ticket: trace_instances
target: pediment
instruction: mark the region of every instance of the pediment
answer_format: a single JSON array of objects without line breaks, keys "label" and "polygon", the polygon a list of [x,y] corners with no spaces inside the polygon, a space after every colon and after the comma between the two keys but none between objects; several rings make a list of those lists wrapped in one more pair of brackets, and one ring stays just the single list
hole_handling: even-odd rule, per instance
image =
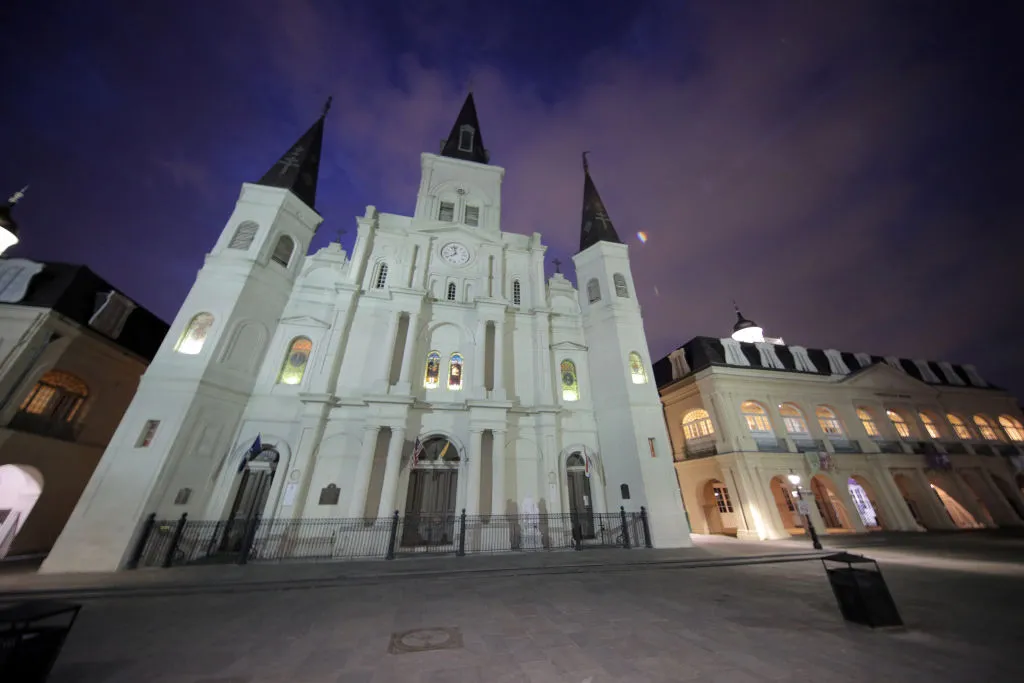
[{"label": "pediment", "polygon": [[501,244],[501,232],[484,228],[459,225],[443,224],[418,228],[417,232],[436,236],[440,238],[448,237],[452,239],[458,239],[474,243]]},{"label": "pediment", "polygon": [[573,350],[586,351],[589,349],[584,345],[569,341],[561,341],[550,345],[550,348],[554,350]]},{"label": "pediment", "polygon": [[325,329],[330,328],[331,324],[327,321],[322,320],[309,315],[300,315],[298,316],[291,316],[282,318],[280,322],[284,324],[309,327],[315,327]]},{"label": "pediment", "polygon": [[938,391],[938,389],[884,363],[877,363],[845,377],[841,382],[842,383],[853,387],[883,391],[907,391],[918,392],[925,391],[933,393]]}]

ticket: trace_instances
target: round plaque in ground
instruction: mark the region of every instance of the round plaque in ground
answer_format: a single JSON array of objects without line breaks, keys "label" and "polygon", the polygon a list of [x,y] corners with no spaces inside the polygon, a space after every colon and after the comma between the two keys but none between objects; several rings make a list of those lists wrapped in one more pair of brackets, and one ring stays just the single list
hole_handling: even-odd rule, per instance
[{"label": "round plaque in ground", "polygon": [[463,644],[461,633],[457,628],[449,627],[434,627],[428,628],[416,629],[392,634],[388,650],[391,654],[398,654],[429,651],[433,650],[462,648]]}]

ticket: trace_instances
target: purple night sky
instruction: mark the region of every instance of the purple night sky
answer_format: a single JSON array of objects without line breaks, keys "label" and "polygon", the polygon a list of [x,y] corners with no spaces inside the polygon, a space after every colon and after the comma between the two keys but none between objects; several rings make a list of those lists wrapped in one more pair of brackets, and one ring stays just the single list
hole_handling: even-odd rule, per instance
[{"label": "purple night sky", "polygon": [[984,378],[1024,395],[1024,192],[1021,187],[1024,158],[1024,42],[1019,38],[1024,2],[818,1],[739,2],[663,0],[599,3],[433,1],[224,0],[171,2],[71,1],[5,3],[0,9],[3,105],[0,109],[0,193],[32,185],[16,212],[24,240],[10,256],[84,263],[169,322],[231,211],[241,182],[257,180],[318,115],[327,95],[335,96],[325,139],[317,208],[326,219],[312,248],[342,237],[349,250],[365,204],[405,215],[413,211],[421,151],[437,152],[471,83],[492,162],[505,167],[503,230],[543,235],[549,258],[567,261],[578,244],[582,188],[580,153],[589,149],[592,174],[620,234],[627,239],[654,359],[696,335],[725,336],[734,321],[732,298],[771,335],[805,346],[976,364]]}]

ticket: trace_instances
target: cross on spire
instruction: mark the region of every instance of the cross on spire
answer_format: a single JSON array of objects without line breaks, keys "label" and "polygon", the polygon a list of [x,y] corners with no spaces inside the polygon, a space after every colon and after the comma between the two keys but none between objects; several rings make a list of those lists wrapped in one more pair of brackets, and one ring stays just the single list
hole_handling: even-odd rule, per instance
[{"label": "cross on spire", "polygon": [[589,172],[589,165],[587,159],[588,152],[582,152],[583,167],[585,176],[580,246],[581,252],[598,242],[622,243],[616,232]]},{"label": "cross on spire", "polygon": [[560,259],[556,258],[552,261],[555,267],[555,271],[556,273],[560,273],[560,266],[562,262]]}]

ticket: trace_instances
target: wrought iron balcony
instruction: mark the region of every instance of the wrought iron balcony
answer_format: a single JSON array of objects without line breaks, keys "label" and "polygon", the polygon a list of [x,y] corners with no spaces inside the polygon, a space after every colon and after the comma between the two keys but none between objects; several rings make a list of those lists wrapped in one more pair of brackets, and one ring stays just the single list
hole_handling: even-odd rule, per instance
[{"label": "wrought iron balcony", "polygon": [[966,446],[962,442],[956,441],[943,441],[941,444],[947,453],[958,455],[967,454]]},{"label": "wrought iron balcony", "polygon": [[1015,456],[1021,454],[1019,447],[1011,443],[1005,443],[994,446],[1000,456]]},{"label": "wrought iron balcony", "polygon": [[824,444],[821,440],[809,439],[800,439],[794,438],[793,440],[798,452],[816,452],[825,450]]},{"label": "wrought iron balcony", "polygon": [[55,419],[48,416],[40,415],[19,411],[12,418],[8,425],[9,429],[67,441],[76,441],[78,430],[76,425],[65,420]]},{"label": "wrought iron balcony", "polygon": [[904,453],[900,442],[892,440],[876,440],[875,442],[882,453],[890,453],[897,454]]},{"label": "wrought iron balcony", "polygon": [[716,441],[705,442],[687,443],[685,447],[685,459],[696,459],[714,456],[718,454]]},{"label": "wrought iron balcony", "polygon": [[833,448],[836,453],[862,453],[863,450],[859,442],[860,441],[844,439],[830,439]]},{"label": "wrought iron balcony", "polygon": [[785,439],[780,439],[772,437],[759,437],[755,439],[757,450],[761,452],[789,452],[788,444]]},{"label": "wrought iron balcony", "polygon": [[915,441],[909,440],[905,442],[911,447],[913,453],[926,455],[939,453],[934,443],[927,441]]},{"label": "wrought iron balcony", "polygon": [[992,445],[986,443],[972,443],[972,449],[976,455],[991,456],[998,454],[996,450]]}]

